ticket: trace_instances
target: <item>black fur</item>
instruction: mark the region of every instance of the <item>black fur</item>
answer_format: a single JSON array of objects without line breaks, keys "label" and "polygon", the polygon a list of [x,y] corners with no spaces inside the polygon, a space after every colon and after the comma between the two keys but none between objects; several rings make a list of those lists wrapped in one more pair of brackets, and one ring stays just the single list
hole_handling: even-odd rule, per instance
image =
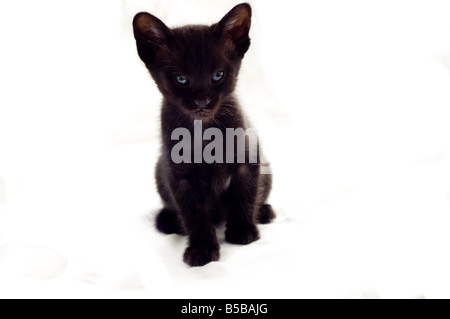
[{"label": "black fur", "polygon": [[[194,120],[202,120],[203,131],[211,127],[218,128],[225,136],[226,128],[240,128],[247,129],[245,118],[233,93],[242,60],[250,44],[249,33],[251,18],[251,7],[247,4],[242,4],[235,7],[218,23],[211,26],[187,26],[179,28],[169,29],[159,19],[148,13],[140,13],[135,16],[133,24],[138,53],[151,74],[163,96],[161,113],[162,135],[162,149],[156,171],[156,178],[158,190],[164,203],[164,207],[157,216],[156,225],[159,231],[168,234],[186,234],[189,238],[189,245],[184,254],[184,261],[191,266],[201,266],[219,259],[219,250],[214,223],[223,220],[227,221],[225,237],[228,242],[236,244],[248,244],[260,238],[256,223],[269,223],[275,216],[271,206],[265,203],[271,189],[271,175],[260,174],[260,160],[256,163],[192,163],[175,164],[171,157],[171,150],[179,142],[171,139],[172,132],[178,128],[187,128],[194,137]],[[223,78],[216,82],[211,81],[212,75],[219,71],[223,71]],[[184,75],[189,81],[182,85],[175,80],[178,75]],[[207,145],[209,141],[203,141],[203,146]],[[246,154],[248,160],[248,148]]]}]

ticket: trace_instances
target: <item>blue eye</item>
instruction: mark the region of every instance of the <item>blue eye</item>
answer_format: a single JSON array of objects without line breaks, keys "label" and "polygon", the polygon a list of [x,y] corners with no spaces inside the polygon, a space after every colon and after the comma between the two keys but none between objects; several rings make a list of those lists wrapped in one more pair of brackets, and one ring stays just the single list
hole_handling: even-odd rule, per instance
[{"label": "blue eye", "polygon": [[224,71],[219,71],[215,73],[214,73],[212,77],[212,81],[216,83],[220,81],[223,77],[224,75]]},{"label": "blue eye", "polygon": [[189,82],[187,77],[183,75],[176,75],[175,78],[176,82],[182,85],[187,85],[188,83]]}]

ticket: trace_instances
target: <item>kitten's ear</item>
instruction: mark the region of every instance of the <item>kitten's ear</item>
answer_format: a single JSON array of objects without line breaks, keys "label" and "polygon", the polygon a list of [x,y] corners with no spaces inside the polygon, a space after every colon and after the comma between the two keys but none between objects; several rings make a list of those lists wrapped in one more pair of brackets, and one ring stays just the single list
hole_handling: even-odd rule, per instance
[{"label": "kitten's ear", "polygon": [[152,64],[159,55],[165,51],[168,51],[168,43],[171,37],[171,31],[161,20],[150,14],[145,12],[141,12],[134,17],[133,24],[134,34],[136,41],[138,53],[141,58],[147,66]]},{"label": "kitten's ear", "polygon": [[226,15],[222,19],[216,26],[216,32],[218,32],[222,38],[226,40],[230,40],[234,45],[236,53],[242,58],[250,46],[249,32],[251,24],[251,14],[252,14],[250,5],[246,3],[243,3],[236,6]]}]

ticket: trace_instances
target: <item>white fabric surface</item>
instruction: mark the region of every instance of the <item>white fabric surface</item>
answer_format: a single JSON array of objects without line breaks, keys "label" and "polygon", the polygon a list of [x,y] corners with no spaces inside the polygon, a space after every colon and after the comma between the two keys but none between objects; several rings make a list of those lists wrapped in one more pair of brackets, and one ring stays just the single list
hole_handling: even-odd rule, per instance
[{"label": "white fabric surface", "polygon": [[265,298],[340,297],[353,298],[450,297],[450,82],[450,35],[449,5],[447,1],[253,1],[252,46],[244,61],[238,88],[240,99],[260,135],[274,172],[274,187],[270,201],[279,216],[271,225],[260,226],[262,239],[245,247],[226,244],[220,231],[221,260],[200,268],[190,268],[181,261],[187,238],[158,234],[152,223],[161,204],[154,185],[153,172],[159,148],[159,104],[161,97],[136,54],[131,29],[132,15],[142,10],[153,13],[169,25],[216,22],[238,2],[130,0],[62,1],[0,1],[0,251],[0,298],[12,297]]}]

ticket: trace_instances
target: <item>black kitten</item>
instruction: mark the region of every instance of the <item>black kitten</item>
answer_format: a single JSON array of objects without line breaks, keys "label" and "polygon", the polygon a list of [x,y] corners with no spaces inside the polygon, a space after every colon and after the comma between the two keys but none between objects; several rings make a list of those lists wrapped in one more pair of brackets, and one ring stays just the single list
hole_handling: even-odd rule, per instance
[{"label": "black kitten", "polygon": [[[188,26],[170,29],[159,19],[148,13],[140,13],[135,16],[133,24],[138,53],[150,72],[163,96],[161,115],[162,127],[162,153],[157,164],[156,175],[158,190],[165,205],[157,217],[156,226],[162,232],[168,234],[175,233],[189,235],[189,245],[184,254],[184,261],[191,266],[201,266],[219,259],[219,250],[214,223],[226,219],[226,241],[236,244],[248,244],[260,238],[256,223],[269,223],[275,216],[271,206],[265,203],[271,189],[271,174],[261,174],[262,164],[258,154],[252,159],[249,137],[244,138],[244,148],[238,148],[238,133],[231,137],[221,138],[231,132],[248,129],[244,116],[233,93],[242,60],[250,45],[249,32],[251,21],[251,7],[247,4],[240,4],[233,8],[220,22],[210,26]],[[182,134],[174,134],[178,131],[194,137],[181,147],[178,139]],[[199,158],[207,148],[214,161]],[[208,130],[214,134],[206,136]],[[195,154],[190,151],[191,145]]]}]

